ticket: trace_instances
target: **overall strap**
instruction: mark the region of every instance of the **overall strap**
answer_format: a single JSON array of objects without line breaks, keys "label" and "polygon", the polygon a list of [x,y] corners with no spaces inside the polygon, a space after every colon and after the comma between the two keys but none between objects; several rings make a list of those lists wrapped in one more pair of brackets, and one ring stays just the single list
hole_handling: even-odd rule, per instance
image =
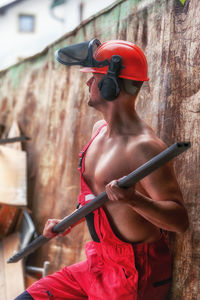
[{"label": "overall strap", "polygon": [[[99,133],[103,127],[107,125],[105,122],[102,126],[100,126],[94,135],[91,139],[85,146],[81,152],[79,154],[79,169],[81,176],[81,188],[82,192],[79,196],[79,203],[77,207],[78,209],[81,203],[80,199],[84,200],[85,203],[88,200],[93,200],[91,199],[87,199],[87,197],[90,198],[95,195],[91,194],[86,194],[82,191],[90,191],[90,190],[84,179],[82,174],[84,170],[84,156],[88,148],[92,142]],[[91,212],[85,217],[90,234],[94,242],[100,242],[100,240],[96,231],[94,223],[94,212]]]},{"label": "overall strap", "polygon": [[107,126],[107,124],[105,123],[101,126],[100,126],[94,135],[90,140],[84,147],[80,153],[79,154],[79,164],[78,166],[79,170],[82,170],[82,164],[84,155],[88,148],[92,142],[100,132],[103,127]]}]

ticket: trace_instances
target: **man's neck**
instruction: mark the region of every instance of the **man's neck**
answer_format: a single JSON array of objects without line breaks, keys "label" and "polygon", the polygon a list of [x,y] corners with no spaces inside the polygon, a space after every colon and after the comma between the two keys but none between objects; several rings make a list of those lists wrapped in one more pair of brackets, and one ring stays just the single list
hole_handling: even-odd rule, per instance
[{"label": "man's neck", "polygon": [[102,112],[105,120],[107,124],[107,134],[109,137],[117,135],[135,134],[137,134],[138,130],[140,130],[142,125],[142,121],[137,114],[135,110],[135,107],[133,102],[125,103],[120,103],[120,101],[116,101],[111,104],[106,110]]}]

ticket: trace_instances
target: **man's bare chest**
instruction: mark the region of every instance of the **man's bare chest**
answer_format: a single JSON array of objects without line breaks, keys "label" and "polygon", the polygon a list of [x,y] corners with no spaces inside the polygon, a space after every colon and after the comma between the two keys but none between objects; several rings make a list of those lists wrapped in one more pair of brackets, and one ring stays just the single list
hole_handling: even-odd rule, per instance
[{"label": "man's bare chest", "polygon": [[106,139],[101,136],[97,136],[90,145],[85,154],[84,165],[84,171],[83,175],[85,180],[93,191],[94,192],[98,193],[104,190],[105,185],[114,179],[117,179],[128,174],[130,172],[127,151],[127,145],[120,138],[112,139]]}]

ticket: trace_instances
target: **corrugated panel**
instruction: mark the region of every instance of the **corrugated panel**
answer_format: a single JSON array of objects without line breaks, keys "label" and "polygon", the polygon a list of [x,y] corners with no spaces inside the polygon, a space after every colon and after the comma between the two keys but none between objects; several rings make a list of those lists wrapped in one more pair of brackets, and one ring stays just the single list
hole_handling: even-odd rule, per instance
[{"label": "corrugated panel", "polygon": [[[79,190],[79,175],[77,169],[78,153],[90,136],[92,125],[101,116],[87,106],[87,89],[85,85],[87,75],[81,73],[75,68],[66,68],[54,61],[54,51],[61,46],[90,39],[96,37],[103,41],[110,39],[125,39],[135,42],[145,51],[149,64],[149,73],[150,81],[145,83],[137,102],[137,109],[141,117],[151,125],[158,135],[169,145],[178,140],[190,140],[193,148],[176,160],[175,168],[189,213],[190,219],[190,229],[183,236],[169,235],[170,244],[174,254],[174,283],[172,289],[171,299],[196,300],[198,295],[199,261],[200,216],[197,207],[199,196],[199,106],[200,81],[199,30],[200,25],[198,15],[200,4],[198,0],[186,1],[184,7],[179,0],[154,0],[145,1],[127,0],[120,1],[109,9],[85,22],[75,30],[48,48],[42,53],[15,66],[0,74],[0,123],[4,124],[9,127],[13,119],[17,119],[23,132],[33,139],[25,146],[28,153],[28,170],[29,206],[33,211],[33,216],[38,230],[42,230],[44,224],[48,217],[63,217],[71,212],[75,208],[76,200]],[[50,259],[53,271],[83,258],[83,244],[89,238],[85,225],[79,225],[83,227],[73,229],[72,233],[65,239],[57,238],[37,252],[35,262],[41,266],[43,260]]]}]

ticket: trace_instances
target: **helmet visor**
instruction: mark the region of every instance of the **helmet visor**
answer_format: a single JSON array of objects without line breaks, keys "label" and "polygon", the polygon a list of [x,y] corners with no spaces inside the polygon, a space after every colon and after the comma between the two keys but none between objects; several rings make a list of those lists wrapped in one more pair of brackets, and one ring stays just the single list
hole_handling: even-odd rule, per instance
[{"label": "helmet visor", "polygon": [[97,49],[101,44],[99,40],[97,39],[93,39],[93,40],[86,42],[84,42],[65,47],[60,49],[55,52],[55,56],[58,61],[63,64],[69,66],[75,65],[79,65],[85,67],[95,67],[100,68],[109,65],[109,61],[108,60],[100,61],[100,62],[95,59],[94,58],[94,54]]},{"label": "helmet visor", "polygon": [[55,52],[55,56],[57,60],[61,63],[65,65],[71,66],[72,65],[78,65],[86,67],[90,67],[95,66],[95,59],[94,61],[93,55],[96,50],[100,44],[101,44],[99,40],[95,39],[93,39],[93,40],[76,44],[66,47],[60,49]]}]

